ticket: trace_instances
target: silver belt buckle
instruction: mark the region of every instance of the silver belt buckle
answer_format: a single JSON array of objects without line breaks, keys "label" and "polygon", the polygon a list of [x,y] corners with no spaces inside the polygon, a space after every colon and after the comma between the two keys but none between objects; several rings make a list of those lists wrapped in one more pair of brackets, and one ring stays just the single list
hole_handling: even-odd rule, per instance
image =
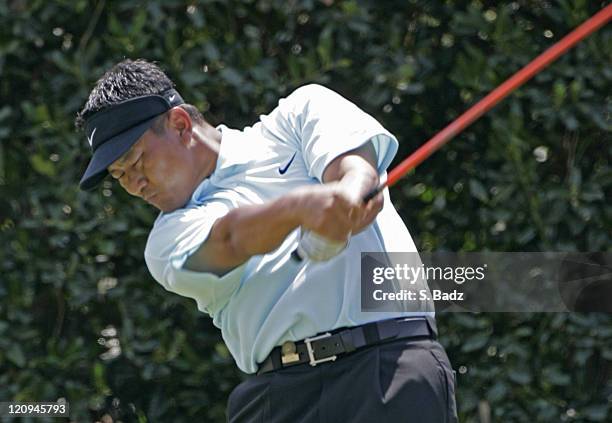
[{"label": "silver belt buckle", "polygon": [[314,341],[326,338],[331,337],[331,333],[328,332],[321,335],[315,337],[309,338],[305,338],[303,342],[306,344],[308,354],[309,358],[309,363],[311,366],[315,366],[320,363],[331,361],[335,361],[338,355],[334,355],[320,360],[316,360],[314,356],[314,351],[311,343]]}]

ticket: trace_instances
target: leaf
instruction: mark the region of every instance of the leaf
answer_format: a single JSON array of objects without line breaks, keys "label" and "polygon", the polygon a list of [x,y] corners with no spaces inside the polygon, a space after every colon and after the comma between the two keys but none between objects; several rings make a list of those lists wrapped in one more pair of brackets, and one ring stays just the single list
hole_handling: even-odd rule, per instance
[{"label": "leaf", "polygon": [[580,169],[576,168],[572,168],[569,175],[569,179],[570,189],[577,191],[579,190],[582,182],[582,175]]},{"label": "leaf", "polygon": [[36,154],[30,157],[30,162],[35,171],[43,175],[50,177],[55,177],[55,168],[54,164],[50,161],[43,158],[40,155]]},{"label": "leaf", "polygon": [[516,383],[521,385],[525,385],[531,383],[532,379],[531,375],[527,369],[521,369],[511,368],[508,375],[509,379]]},{"label": "leaf", "polygon": [[593,183],[591,183],[584,187],[580,194],[581,199],[587,202],[593,202],[604,199],[604,192],[600,186]]},{"label": "leaf", "polygon": [[3,106],[5,107],[0,108],[0,121],[2,121],[10,117],[11,113],[11,107],[7,106]]},{"label": "leaf", "polygon": [[501,400],[507,395],[509,387],[505,383],[498,381],[490,388],[488,392],[487,397],[491,402],[496,402]]},{"label": "leaf", "polygon": [[13,362],[16,366],[20,367],[24,367],[26,363],[26,359],[21,346],[17,343],[13,343],[8,349],[6,353],[6,356],[9,361]]},{"label": "leaf", "polygon": [[532,335],[533,333],[533,329],[529,327],[525,326],[521,327],[520,327],[514,332],[517,337],[528,337]]},{"label": "leaf", "polygon": [[554,385],[561,386],[566,386],[570,384],[571,380],[570,376],[560,371],[559,366],[549,366],[543,370],[543,375],[545,380],[550,383]]},{"label": "leaf", "polygon": [[489,339],[488,334],[484,333],[478,333],[473,335],[465,340],[462,344],[461,350],[464,352],[470,352],[482,349],[487,343]]},{"label": "leaf", "polygon": [[243,84],[244,80],[243,76],[237,71],[233,68],[227,67],[229,68],[225,68],[220,71],[221,76],[229,83],[237,87],[239,87]]},{"label": "leaf", "polygon": [[586,407],[579,411],[585,416],[590,419],[594,421],[606,421],[608,414],[608,407],[605,403],[600,405],[591,405]]},{"label": "leaf", "polygon": [[216,43],[210,42],[206,42],[203,46],[204,50],[204,54],[206,58],[212,62],[215,62],[219,60],[221,55],[218,49],[215,44]]},{"label": "leaf", "polygon": [[524,245],[531,241],[535,236],[536,234],[535,228],[529,227],[524,229],[518,234],[516,241],[519,245]]},{"label": "leaf", "polygon": [[334,27],[331,25],[329,25],[324,28],[319,37],[319,40],[317,48],[317,53],[322,66],[326,67],[330,65],[332,61],[333,39],[333,31]]},{"label": "leaf", "polygon": [[469,183],[470,191],[473,197],[474,197],[483,202],[488,202],[489,200],[488,195],[486,190],[481,182],[475,179],[470,179]]}]

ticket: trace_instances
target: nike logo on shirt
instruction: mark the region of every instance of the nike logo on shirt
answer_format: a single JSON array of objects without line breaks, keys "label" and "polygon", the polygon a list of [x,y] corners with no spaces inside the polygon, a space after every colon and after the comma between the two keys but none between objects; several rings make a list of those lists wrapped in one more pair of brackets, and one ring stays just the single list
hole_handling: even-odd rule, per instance
[{"label": "nike logo on shirt", "polygon": [[279,169],[278,170],[281,175],[285,174],[288,169],[292,163],[296,155],[296,153],[295,152],[287,164],[283,167],[279,167]]}]

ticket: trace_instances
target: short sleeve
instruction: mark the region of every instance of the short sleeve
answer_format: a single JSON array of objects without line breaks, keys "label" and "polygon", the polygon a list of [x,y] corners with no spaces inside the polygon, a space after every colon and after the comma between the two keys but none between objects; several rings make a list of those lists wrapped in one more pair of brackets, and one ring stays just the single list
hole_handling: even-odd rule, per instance
[{"label": "short sleeve", "polygon": [[240,283],[243,266],[238,267],[220,277],[212,273],[190,271],[182,267],[186,260],[207,238],[216,220],[226,214],[231,209],[230,205],[220,200],[200,205],[194,205],[166,214],[161,214],[156,221],[147,241],[144,255],[147,266],[154,279],[158,282],[167,290],[195,300],[199,310],[213,315],[225,305]]},{"label": "short sleeve", "polygon": [[267,116],[262,116],[261,120],[268,132],[282,139],[291,140],[300,149],[310,177],[322,180],[323,172],[333,159],[346,152],[359,147],[370,140],[373,144],[378,158],[378,172],[383,173],[389,166],[398,149],[397,139],[390,133],[374,118],[334,91],[316,84],[311,84],[299,88],[286,98],[281,100],[277,108]]}]

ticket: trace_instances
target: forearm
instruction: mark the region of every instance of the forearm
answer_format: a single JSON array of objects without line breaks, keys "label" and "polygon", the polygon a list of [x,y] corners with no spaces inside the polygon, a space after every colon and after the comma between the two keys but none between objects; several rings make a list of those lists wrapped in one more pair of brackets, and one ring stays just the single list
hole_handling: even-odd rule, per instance
[{"label": "forearm", "polygon": [[300,219],[298,215],[298,196],[290,194],[265,204],[244,206],[234,209],[215,223],[208,238],[195,253],[190,256],[185,265],[187,269],[195,271],[206,271],[221,274],[243,263],[254,255],[263,254],[274,250],[280,245],[289,233],[300,225]]},{"label": "forearm", "polygon": [[346,153],[336,158],[328,167],[324,173],[323,178],[324,182],[327,183],[336,181],[360,198],[363,198],[365,195],[378,186],[379,178],[376,168],[376,156],[374,148],[371,143],[367,143],[359,148]]},{"label": "forearm", "polygon": [[339,188],[350,199],[354,206],[350,216],[353,235],[359,233],[371,223],[383,206],[383,197],[380,193],[365,204],[362,199],[378,186],[380,181],[377,169],[377,160],[375,150],[372,143],[368,142],[359,148],[346,153],[333,160],[324,173],[324,183],[336,182]]},{"label": "forearm", "polygon": [[222,233],[231,241],[232,249],[242,256],[247,257],[272,251],[280,245],[289,233],[299,226],[301,221],[298,212],[298,197],[291,193],[265,204],[240,207],[231,211],[225,224]]}]

